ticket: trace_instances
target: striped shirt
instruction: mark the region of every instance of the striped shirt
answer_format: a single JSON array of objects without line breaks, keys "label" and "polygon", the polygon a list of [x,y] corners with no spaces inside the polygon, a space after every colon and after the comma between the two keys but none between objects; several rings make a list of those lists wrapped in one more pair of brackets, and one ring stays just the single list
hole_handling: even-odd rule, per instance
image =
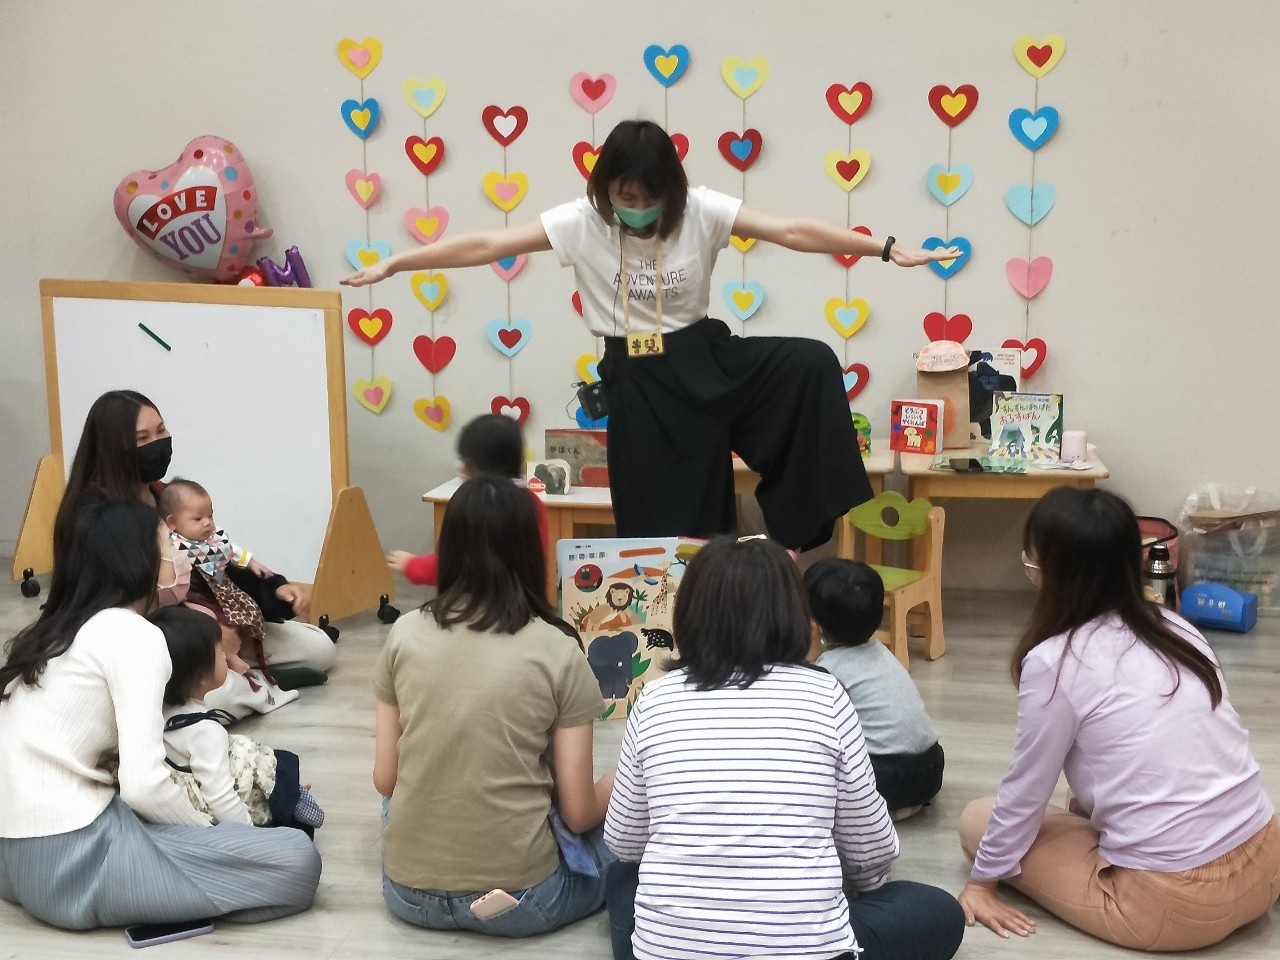
[{"label": "striped shirt", "polygon": [[680,670],[648,684],[629,717],[605,825],[605,842],[622,860],[641,861],[632,946],[637,960],[721,957],[828,958],[856,948],[841,879],[857,890],[872,890],[882,885],[898,852],[898,838],[875,782],[856,712],[839,682],[822,670],[783,664],[747,688],[697,691]]}]

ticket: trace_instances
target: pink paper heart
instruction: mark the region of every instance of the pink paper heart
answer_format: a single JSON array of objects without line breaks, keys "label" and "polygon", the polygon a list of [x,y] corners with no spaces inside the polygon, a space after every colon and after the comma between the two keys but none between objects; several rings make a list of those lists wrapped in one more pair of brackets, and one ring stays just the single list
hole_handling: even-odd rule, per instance
[{"label": "pink paper heart", "polygon": [[361,47],[356,47],[347,53],[348,59],[358,68],[362,68],[369,62],[371,55],[371,50]]},{"label": "pink paper heart", "polygon": [[348,190],[359,205],[364,209],[369,209],[377,199],[381,190],[381,177],[375,172],[366,172],[353,167],[346,175],[345,180]]},{"label": "pink paper heart", "polygon": [[570,91],[575,102],[590,114],[595,114],[611,100],[616,88],[615,78],[609,74],[603,74],[594,78],[583,71],[574,74],[570,81]]},{"label": "pink paper heart", "polygon": [[1051,277],[1053,268],[1052,260],[1048,257],[1040,256],[1029,262],[1022,258],[1013,258],[1006,263],[1006,275],[1010,285],[1024,298],[1031,299],[1038,295],[1047,285]]},{"label": "pink paper heart", "polygon": [[496,182],[494,186],[494,191],[503,202],[510,202],[516,195],[519,191],[519,184],[515,182],[506,180]]},{"label": "pink paper heart", "polygon": [[1029,379],[1040,368],[1047,356],[1047,346],[1044,340],[1040,338],[1032,338],[1024,342],[1010,338],[1003,341],[1002,348],[1014,348],[1022,350],[1022,376],[1024,380]]},{"label": "pink paper heart", "polygon": [[423,244],[430,244],[439,239],[449,223],[449,215],[447,210],[439,205],[426,210],[419,208],[409,208],[404,215],[404,222],[408,232]]},{"label": "pink paper heart", "polygon": [[492,262],[491,267],[498,276],[505,281],[511,281],[523,268],[529,259],[525,253],[514,257]]},{"label": "pink paper heart", "polygon": [[375,407],[381,406],[384,395],[384,391],[381,386],[363,389],[363,396],[368,403]]}]

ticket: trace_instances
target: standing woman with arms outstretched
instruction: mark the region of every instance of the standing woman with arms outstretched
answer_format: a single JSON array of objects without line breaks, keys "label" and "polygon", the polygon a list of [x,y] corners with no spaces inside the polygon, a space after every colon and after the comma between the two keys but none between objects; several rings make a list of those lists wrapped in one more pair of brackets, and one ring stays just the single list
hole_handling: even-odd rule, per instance
[{"label": "standing woman with arms outstretched", "polygon": [[[320,877],[320,857],[305,833],[287,828],[268,830],[233,823],[211,827],[208,816],[196,812],[168,773],[162,730],[163,695],[172,667],[163,634],[142,615],[155,604],[160,554],[156,512],[136,499],[88,504],[76,513],[53,571],[48,598],[37,621],[6,643],[6,664],[0,668],[0,899],[19,905],[44,922],[69,930],[221,917],[240,922],[258,922],[310,908]],[[118,788],[108,763],[118,757]]]},{"label": "standing woman with arms outstretched", "polygon": [[731,453],[736,452],[762,477],[756,491],[771,536],[788,547],[806,549],[829,540],[835,519],[872,495],[859,454],[838,360],[824,343],[795,337],[735,337],[721,321],[707,317],[712,269],[731,234],[774,242],[798,251],[876,256],[907,267],[956,256],[956,250],[917,251],[814,220],[776,216],[747,208],[738,199],[701,187],[691,189],[673,143],[661,127],[649,121],[623,121],[607,137],[588,182],[587,197],[547,210],[536,223],[457,237],[388,258],[341,282],[359,287],[403,270],[481,265],[518,254],[555,250],[562,266],[573,266],[587,326],[606,342],[600,372],[608,404],[608,469],[619,536],[710,535],[734,530],[736,522]]},{"label": "standing woman with arms outstretched", "polygon": [[[1144,598],[1140,577],[1141,540],[1136,518],[1126,502],[1107,491],[1064,488],[1052,489],[1033,508],[1025,525],[1023,563],[1040,592],[1013,654],[1011,668],[1019,693],[1015,755],[995,797],[969,803],[960,818],[960,843],[973,865],[972,878],[959,896],[970,925],[981,923],[1001,935],[1034,933],[1033,921],[995,896],[998,881],[1007,883],[1076,928],[1121,946],[1154,951],[1193,950],[1219,942],[1234,930],[1262,916],[1280,896],[1280,828],[1249,746],[1249,736],[1228,698],[1225,680],[1208,643],[1187,621]],[[1073,797],[1069,810],[1048,803],[1063,772]]]}]

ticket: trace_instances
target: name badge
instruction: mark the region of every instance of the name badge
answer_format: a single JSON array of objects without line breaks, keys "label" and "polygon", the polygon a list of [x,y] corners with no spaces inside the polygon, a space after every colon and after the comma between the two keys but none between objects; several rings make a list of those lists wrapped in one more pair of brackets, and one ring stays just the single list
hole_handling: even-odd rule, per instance
[{"label": "name badge", "polygon": [[661,331],[631,334],[626,335],[627,349],[627,356],[632,357],[648,357],[660,355],[664,353],[663,335]]}]

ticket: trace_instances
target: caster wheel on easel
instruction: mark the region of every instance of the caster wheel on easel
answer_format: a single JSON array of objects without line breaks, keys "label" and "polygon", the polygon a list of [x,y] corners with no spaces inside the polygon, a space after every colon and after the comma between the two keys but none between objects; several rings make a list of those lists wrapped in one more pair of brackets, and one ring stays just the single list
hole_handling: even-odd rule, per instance
[{"label": "caster wheel on easel", "polygon": [[41,588],[40,584],[34,577],[34,572],[32,568],[25,568],[23,571],[23,579],[20,585],[20,591],[23,597],[30,598],[35,598],[40,594]]},{"label": "caster wheel on easel", "polygon": [[397,608],[390,604],[388,595],[385,594],[380,596],[377,614],[380,621],[386,624],[394,623],[400,617],[400,612]]}]

